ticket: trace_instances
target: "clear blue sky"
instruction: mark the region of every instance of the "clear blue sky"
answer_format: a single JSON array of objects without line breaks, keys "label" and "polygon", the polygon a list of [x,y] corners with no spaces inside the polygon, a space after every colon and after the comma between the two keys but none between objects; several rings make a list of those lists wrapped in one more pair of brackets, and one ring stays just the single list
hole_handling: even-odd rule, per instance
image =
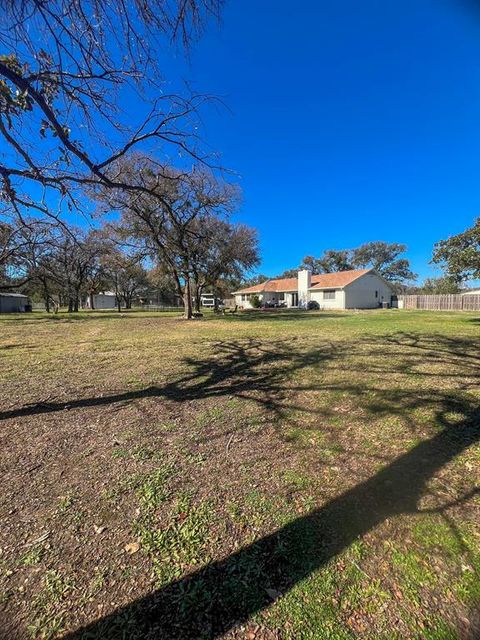
[{"label": "clear blue sky", "polygon": [[197,89],[222,96],[231,111],[212,109],[204,118],[206,141],[221,152],[223,165],[238,171],[245,201],[237,218],[259,228],[263,261],[259,270],[270,276],[297,265],[305,254],[319,255],[326,248],[349,248],[374,239],[407,243],[413,268],[423,277],[437,273],[429,263],[433,242],[466,229],[480,213],[480,13],[472,0],[305,0],[296,3],[283,0],[229,0],[220,26],[212,25],[192,51],[189,64],[178,60],[169,71],[180,71]]}]

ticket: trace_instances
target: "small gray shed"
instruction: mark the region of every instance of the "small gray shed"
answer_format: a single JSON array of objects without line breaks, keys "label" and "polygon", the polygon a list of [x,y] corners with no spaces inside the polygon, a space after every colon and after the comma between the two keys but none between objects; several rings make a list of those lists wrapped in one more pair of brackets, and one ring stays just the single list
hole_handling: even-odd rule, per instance
[{"label": "small gray shed", "polygon": [[18,293],[6,292],[0,292],[0,313],[12,313],[25,312],[29,303],[28,298],[26,295]]},{"label": "small gray shed", "polygon": [[[117,298],[115,292],[106,291],[93,294],[93,304],[95,310],[108,309],[115,309],[117,306]],[[90,309],[91,305],[91,300],[90,296],[86,298],[85,307]]]}]

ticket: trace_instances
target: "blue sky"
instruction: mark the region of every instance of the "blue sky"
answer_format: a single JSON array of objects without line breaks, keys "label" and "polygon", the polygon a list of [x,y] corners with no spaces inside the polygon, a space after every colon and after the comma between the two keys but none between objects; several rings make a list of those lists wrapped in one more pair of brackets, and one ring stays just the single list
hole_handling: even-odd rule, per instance
[{"label": "blue sky", "polygon": [[421,278],[438,273],[429,263],[433,242],[470,227],[480,210],[480,11],[468,0],[404,0],[392,3],[381,0],[304,0],[300,4],[278,0],[229,0],[220,25],[211,25],[185,63],[181,54],[166,72],[181,73],[196,89],[221,96],[229,109],[210,109],[204,116],[204,137],[212,147],[222,153],[222,164],[238,172],[245,199],[237,218],[260,229],[262,256],[260,271],[270,276],[299,264],[305,254],[318,255],[327,248],[351,248],[371,239],[406,242],[413,268]]}]

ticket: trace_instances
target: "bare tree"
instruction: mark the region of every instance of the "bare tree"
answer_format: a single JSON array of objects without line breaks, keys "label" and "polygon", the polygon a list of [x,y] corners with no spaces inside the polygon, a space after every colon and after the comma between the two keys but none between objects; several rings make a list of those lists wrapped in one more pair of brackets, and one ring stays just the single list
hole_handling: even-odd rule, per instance
[{"label": "bare tree", "polygon": [[194,289],[194,307],[196,312],[200,311],[201,297],[205,287],[211,287],[215,295],[217,284],[221,279],[241,279],[246,271],[258,265],[259,261],[258,240],[256,230],[242,224],[234,224],[214,216],[210,215],[199,218],[195,221],[193,232],[190,236],[191,240],[190,256],[191,258]]},{"label": "bare tree", "polygon": [[25,228],[23,226],[15,227],[8,223],[0,221],[0,289],[10,288],[18,278],[19,275],[23,277],[25,265],[22,255],[26,249],[27,243],[24,237]]},{"label": "bare tree", "polygon": [[182,298],[179,294],[176,287],[174,279],[166,267],[160,264],[156,264],[155,266],[147,271],[148,289],[149,293],[155,300],[159,304],[165,304],[168,306],[179,306],[179,302]]},{"label": "bare tree", "polygon": [[196,167],[189,171],[181,172],[168,166],[163,166],[150,158],[137,157],[132,161],[124,161],[117,170],[130,184],[134,183],[138,188],[134,191],[122,189],[102,189],[97,196],[107,209],[120,212],[122,232],[135,241],[172,275],[177,291],[184,301],[185,319],[193,318],[192,300],[194,279],[194,265],[192,252],[198,233],[197,220],[210,216],[225,216],[233,210],[238,200],[238,188],[218,179],[209,171]]},{"label": "bare tree", "polygon": [[0,221],[0,289],[18,288],[35,279],[37,275],[36,268],[39,257],[45,253],[52,236],[52,225],[48,223],[40,223],[36,220],[26,219],[18,220],[14,218],[4,222]]},{"label": "bare tree", "polygon": [[82,297],[87,294],[89,280],[92,272],[97,270],[100,257],[103,253],[104,249],[95,234],[85,234],[80,230],[75,230],[71,233],[59,227],[47,243],[48,249],[36,262],[35,273],[38,280],[44,283],[46,289],[50,282],[48,296],[52,288],[59,294],[63,301],[67,303],[69,312],[78,312]]},{"label": "bare tree", "polygon": [[[185,46],[199,33],[206,17],[218,13],[223,0],[131,0],[56,0],[49,2],[22,0],[1,0],[0,5],[0,43],[6,53],[0,56],[0,138],[3,144],[0,159],[0,200],[22,218],[27,210],[41,218],[59,219],[66,208],[85,211],[79,192],[85,185],[100,184],[104,187],[132,189],[141,187],[123,182],[112,168],[120,158],[141,147],[155,148],[160,153],[176,151],[204,161],[197,142],[195,113],[206,97],[197,95],[177,95],[166,92],[157,63],[159,48],[179,39]],[[133,94],[136,101],[135,113],[130,107]]]},{"label": "bare tree", "polygon": [[112,244],[108,249],[102,258],[102,267],[107,281],[112,287],[115,293],[118,310],[120,313],[122,300],[126,309],[131,309],[134,297],[142,290],[148,286],[147,272],[142,264],[143,255],[138,253],[131,255]]}]

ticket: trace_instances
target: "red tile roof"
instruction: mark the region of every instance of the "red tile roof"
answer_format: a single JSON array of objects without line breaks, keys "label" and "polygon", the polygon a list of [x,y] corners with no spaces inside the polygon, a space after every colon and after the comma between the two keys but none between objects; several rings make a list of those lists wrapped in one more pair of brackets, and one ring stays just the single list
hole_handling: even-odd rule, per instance
[{"label": "red tile roof", "polygon": [[331,273],[323,274],[319,276],[312,276],[312,289],[319,289],[333,287],[342,287],[346,286],[358,278],[372,270],[370,269],[362,269],[360,270],[351,270]]},{"label": "red tile roof", "polygon": [[[371,270],[369,269],[363,269],[361,270],[352,270],[316,275],[312,275],[311,280],[311,289],[318,289],[336,287],[343,287],[349,284],[359,277]],[[234,294],[261,293],[266,292],[289,292],[298,290],[298,278],[285,278],[268,280],[266,282],[236,291]]]}]

